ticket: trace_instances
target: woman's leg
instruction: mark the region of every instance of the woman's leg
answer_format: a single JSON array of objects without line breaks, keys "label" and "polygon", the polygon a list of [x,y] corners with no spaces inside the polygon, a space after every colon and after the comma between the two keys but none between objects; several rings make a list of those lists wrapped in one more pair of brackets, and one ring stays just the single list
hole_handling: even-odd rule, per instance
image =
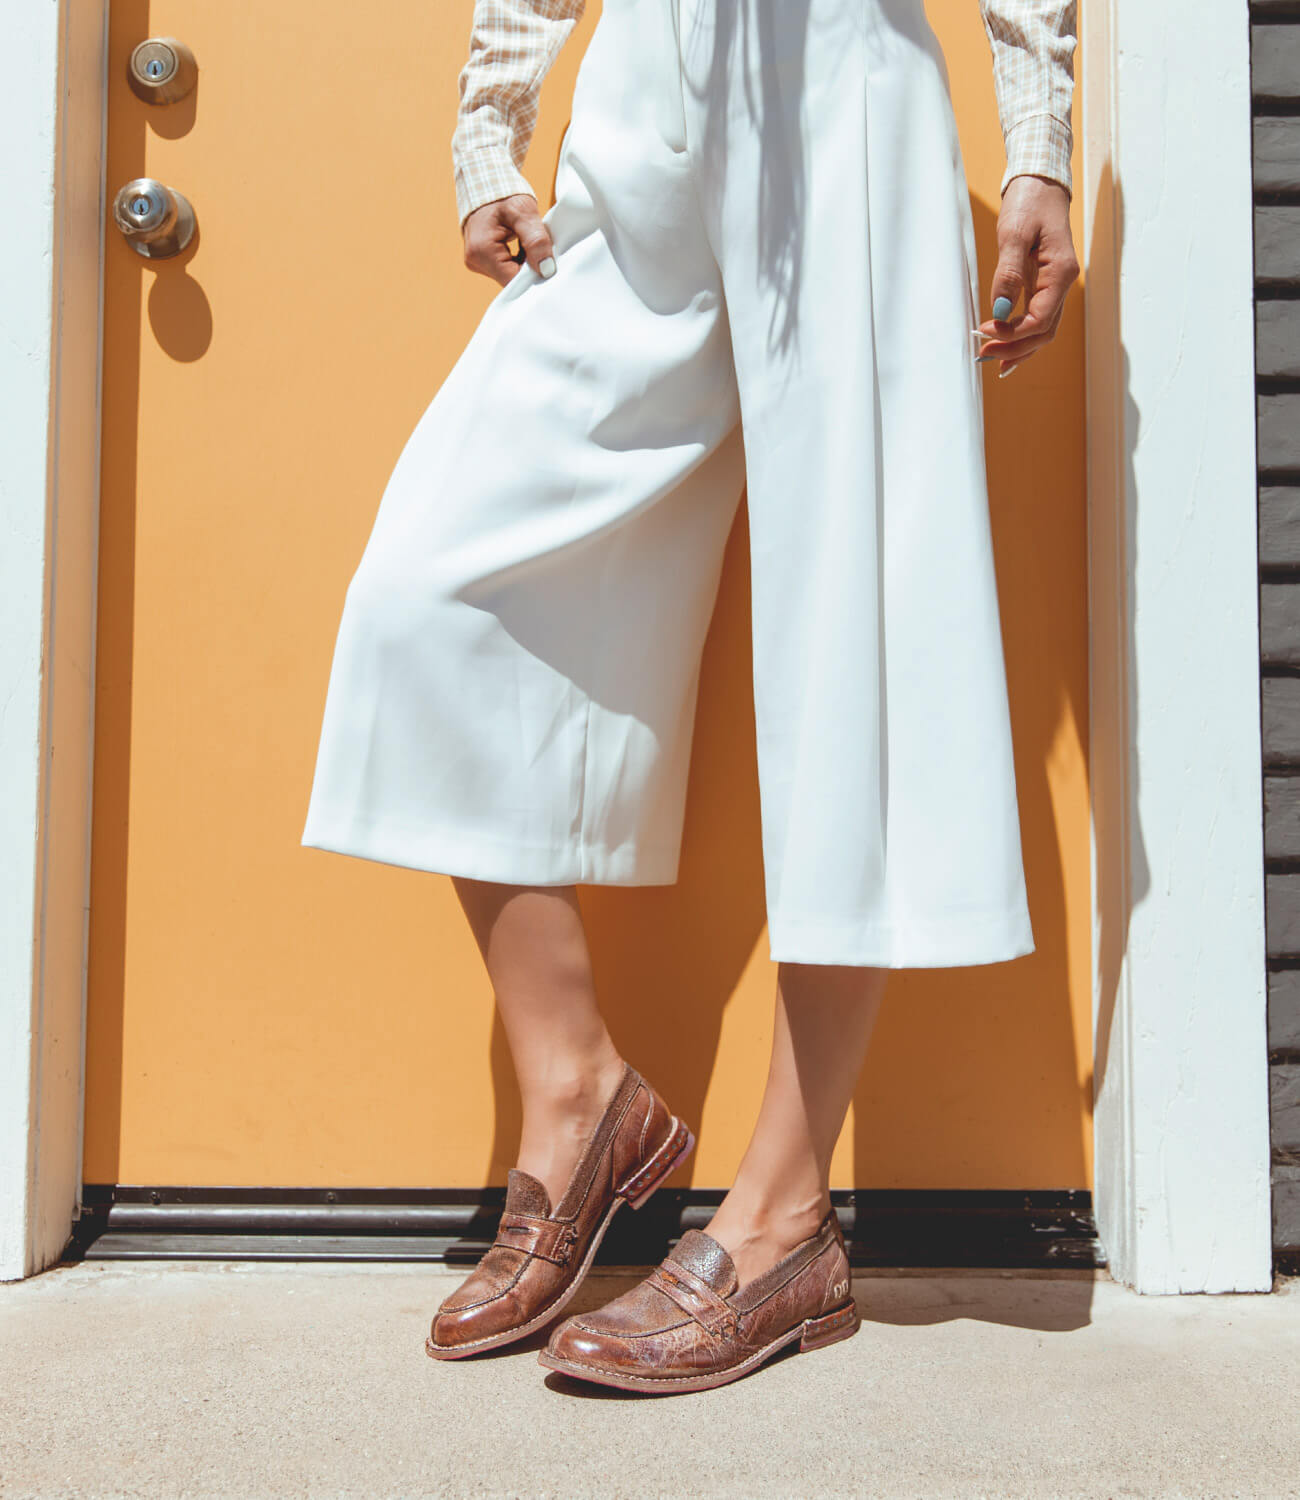
[{"label": "woman's leg", "polygon": [[553,1207],[559,1202],[585,1142],[623,1076],[624,1063],[611,1038],[598,1007],[584,927],[574,887],[521,887],[458,877],[453,882],[485,962],[513,1060],[523,1104],[521,1141],[517,1165],[544,1183]]},{"label": "woman's leg", "polygon": [[768,1078],[758,1120],[733,1184],[707,1229],[731,1254],[741,1286],[768,1268],[816,1230],[830,1207],[829,1166],[861,1069],[883,994],[887,969],[782,963],[779,967],[773,1047]]}]

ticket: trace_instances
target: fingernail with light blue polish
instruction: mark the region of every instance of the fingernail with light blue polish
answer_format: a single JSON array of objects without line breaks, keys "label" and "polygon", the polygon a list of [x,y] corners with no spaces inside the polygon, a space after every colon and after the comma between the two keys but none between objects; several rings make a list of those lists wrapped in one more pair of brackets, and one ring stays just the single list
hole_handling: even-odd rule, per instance
[{"label": "fingernail with light blue polish", "polygon": [[995,320],[1006,321],[1012,309],[1012,300],[1005,296],[1000,296],[994,302],[992,308],[992,315]]},{"label": "fingernail with light blue polish", "polygon": [[548,279],[555,274],[556,268],[556,264],[554,258],[549,256],[539,263],[539,273],[544,279]]}]

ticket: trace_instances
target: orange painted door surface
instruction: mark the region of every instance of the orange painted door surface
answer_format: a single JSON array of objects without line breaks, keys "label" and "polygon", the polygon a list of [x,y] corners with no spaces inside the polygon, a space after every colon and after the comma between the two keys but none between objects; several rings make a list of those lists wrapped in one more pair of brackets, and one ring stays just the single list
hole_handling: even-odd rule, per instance
[{"label": "orange painted door surface", "polygon": [[[284,0],[265,8],[112,0],[109,190],[147,173],[185,193],[197,211],[199,235],[179,259],[147,263],[108,230],[85,1179],[95,1183],[471,1187],[504,1182],[519,1129],[510,1065],[474,946],[447,878],[306,849],[299,845],[338,615],[393,461],[496,289],[463,269],[448,154],[472,0],[393,0],[381,13],[331,0]],[[1082,286],[1077,286],[1056,344],[986,392],[992,507],[1036,953],[1003,965],[896,973],[834,1170],[838,1187],[1083,1188],[1091,1184]],[[767,958],[750,688],[745,520],[741,507],[704,663],[682,876],[676,888],[584,889],[599,980],[618,1043],[700,1127],[698,1151],[678,1183],[725,1186],[741,1153],[765,1077],[774,972]],[[930,14],[946,50],[973,199],[986,311],[1002,159],[988,50],[974,0],[931,0]],[[125,82],[128,54],[147,35],[176,35],[196,52],[201,79],[189,100],[160,109],[138,101]],[[551,72],[527,169],[546,207],[575,72],[599,12],[596,0]]]}]

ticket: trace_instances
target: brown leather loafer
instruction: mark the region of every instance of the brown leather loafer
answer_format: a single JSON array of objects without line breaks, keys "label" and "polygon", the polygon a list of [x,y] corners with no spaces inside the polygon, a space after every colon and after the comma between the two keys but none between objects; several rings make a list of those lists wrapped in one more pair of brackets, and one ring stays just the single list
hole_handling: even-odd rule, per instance
[{"label": "brown leather loafer", "polygon": [[587,1142],[562,1197],[553,1212],[545,1186],[528,1173],[513,1168],[509,1173],[506,1200],[494,1242],[467,1280],[439,1306],[424,1346],[433,1358],[458,1358],[520,1339],[554,1318],[568,1303],[588,1269],[612,1217],[624,1201],[638,1209],[692,1149],[695,1137],[630,1065]]},{"label": "brown leather loafer", "polygon": [[816,1232],[765,1273],[738,1289],[735,1267],[725,1248],[703,1231],[687,1230],[669,1256],[635,1287],[594,1312],[569,1317],[555,1329],[539,1359],[542,1364],[579,1379],[634,1391],[685,1392],[713,1388],[747,1375],[783,1347],[797,1341],[801,1350],[818,1349],[854,1335],[861,1323],[851,1292],[849,1261],[836,1215],[831,1211]]}]

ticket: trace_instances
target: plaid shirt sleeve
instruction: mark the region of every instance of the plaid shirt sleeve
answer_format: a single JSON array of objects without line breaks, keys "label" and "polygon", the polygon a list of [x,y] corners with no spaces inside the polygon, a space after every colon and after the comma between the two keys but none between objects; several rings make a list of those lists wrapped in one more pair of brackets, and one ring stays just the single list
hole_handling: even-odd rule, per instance
[{"label": "plaid shirt sleeve", "polygon": [[458,77],[459,111],[451,145],[458,212],[461,225],[469,213],[486,203],[519,193],[537,196],[520,169],[537,121],[539,89],[558,52],[582,16],[586,0],[475,0],[469,56]]},{"label": "plaid shirt sleeve", "polygon": [[[459,113],[451,144],[459,222],[485,203],[518,193],[537,196],[520,169],[537,121],[539,89],[558,52],[582,16],[586,0],[475,0],[469,56],[459,76]],[[1007,162],[1001,192],[1015,175],[1030,173],[1055,179],[1071,193],[1071,117],[1077,0],[978,0],[993,56],[994,79]]]},{"label": "plaid shirt sleeve", "polygon": [[993,56],[995,89],[1007,163],[999,190],[1004,192],[1012,177],[1026,173],[1048,177],[1062,184],[1072,197],[1071,158],[1072,137],[1073,55],[1077,43],[1076,0],[980,0],[981,15]]}]

